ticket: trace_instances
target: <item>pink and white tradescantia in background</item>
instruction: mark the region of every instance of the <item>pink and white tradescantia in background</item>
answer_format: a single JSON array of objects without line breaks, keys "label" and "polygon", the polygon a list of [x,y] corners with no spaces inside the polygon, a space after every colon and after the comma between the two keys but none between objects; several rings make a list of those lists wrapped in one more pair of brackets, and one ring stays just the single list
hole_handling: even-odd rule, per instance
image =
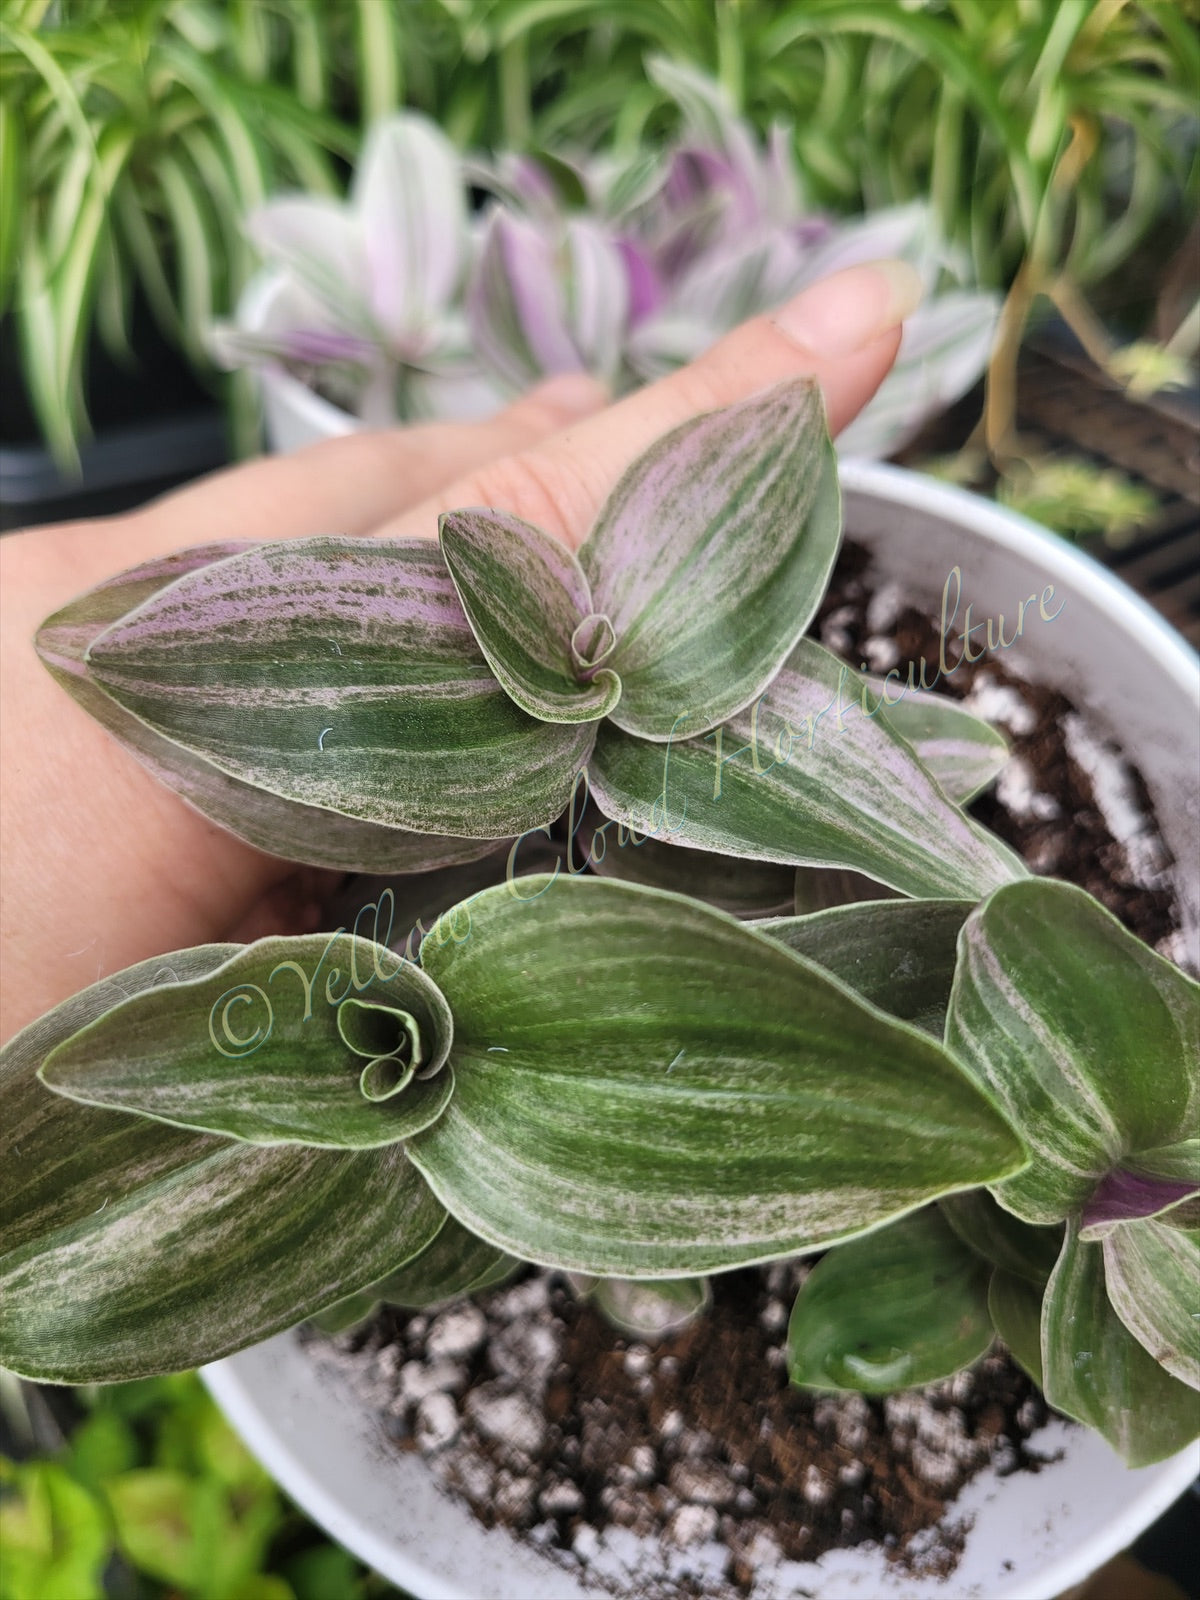
[{"label": "pink and white tradescantia in background", "polygon": [[692,359],[744,318],[780,303],[808,282],[855,262],[899,255],[916,266],[926,285],[926,301],[908,321],[898,362],[872,403],[838,440],[844,454],[885,456],[900,448],[929,418],[968,390],[984,370],[998,317],[999,297],[970,286],[966,262],[940,244],[929,208],[919,202],[845,221],[809,212],[789,127],[775,126],[763,146],[710,80],[660,59],[648,69],[681,106],[683,133],[658,153],[462,156],[432,122],[412,112],[378,123],[370,134],[347,202],[305,195],[277,197],[250,216],[247,226],[275,288],[266,315],[218,330],[215,342],[226,364],[283,368],[367,424],[484,417],[544,376],[589,371],[621,394]]}]

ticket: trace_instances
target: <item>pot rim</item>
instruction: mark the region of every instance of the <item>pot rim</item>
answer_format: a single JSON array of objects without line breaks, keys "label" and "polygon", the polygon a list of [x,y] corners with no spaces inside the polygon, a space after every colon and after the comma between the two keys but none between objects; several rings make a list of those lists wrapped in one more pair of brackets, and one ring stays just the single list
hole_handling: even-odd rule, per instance
[{"label": "pot rim", "polygon": [[[1000,545],[1037,565],[1053,564],[1070,584],[1142,645],[1177,692],[1200,711],[1200,659],[1182,637],[1146,602],[1100,563],[1026,517],[966,491],[900,467],[861,459],[848,459],[838,464],[842,490],[875,498],[960,525],[966,533]],[[359,1514],[351,1492],[330,1489],[300,1458],[277,1417],[264,1406],[261,1386],[240,1368],[250,1351],[203,1368],[201,1378],[234,1427],[287,1494],[336,1539],[369,1565],[429,1600],[462,1600],[461,1592],[421,1565],[397,1543],[382,1536]],[[1036,1595],[1025,1578],[996,1594],[996,1600],[1044,1600],[1044,1594],[1058,1594],[1089,1577],[1106,1561],[1126,1548],[1188,1488],[1198,1471],[1194,1445],[1168,1460],[1130,1474],[1132,1491],[1101,1531],[1077,1542],[1036,1571]],[[291,378],[285,381],[319,407],[345,417]],[[294,1332],[278,1336],[280,1342],[295,1340]],[[994,1476],[986,1468],[973,1482]]]},{"label": "pot rim", "polygon": [[[265,389],[272,391],[275,399],[293,411],[303,426],[321,437],[338,437],[363,429],[364,425],[359,418],[316,393],[313,389],[281,368],[268,366],[257,370],[254,375]],[[273,301],[286,285],[286,280],[274,269],[267,268],[255,275],[245,287],[237,308],[237,324],[252,331],[259,331],[263,327]]]}]

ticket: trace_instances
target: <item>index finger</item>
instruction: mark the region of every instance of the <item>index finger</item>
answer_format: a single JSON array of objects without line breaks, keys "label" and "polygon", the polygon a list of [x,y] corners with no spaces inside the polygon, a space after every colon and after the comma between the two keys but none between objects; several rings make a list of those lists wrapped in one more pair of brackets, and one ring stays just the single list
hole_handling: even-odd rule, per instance
[{"label": "index finger", "polygon": [[921,283],[914,270],[901,260],[852,266],[809,287],[778,310],[743,323],[698,360],[539,445],[498,460],[457,480],[417,507],[374,530],[379,534],[436,536],[438,517],[444,510],[481,505],[503,508],[578,547],[599,509],[624,470],[655,439],[700,413],[727,406],[783,379],[811,374],[819,380],[832,433],[845,426],[871,398],[896,358],[902,322],[921,299]]}]

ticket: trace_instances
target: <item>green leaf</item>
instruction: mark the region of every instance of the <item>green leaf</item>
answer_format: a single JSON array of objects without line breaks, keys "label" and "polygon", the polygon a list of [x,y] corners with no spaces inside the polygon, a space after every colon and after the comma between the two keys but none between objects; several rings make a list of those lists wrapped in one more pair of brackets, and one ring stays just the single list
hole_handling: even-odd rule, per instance
[{"label": "green leaf", "polygon": [[520,1266],[517,1260],[468,1231],[449,1214],[434,1240],[398,1270],[312,1319],[325,1333],[334,1333],[363,1322],[372,1315],[380,1303],[410,1308],[430,1308],[463,1295],[479,1292],[501,1282]]},{"label": "green leaf", "polygon": [[1105,1279],[1109,1301],[1125,1326],[1165,1370],[1194,1389],[1200,1389],[1200,1233],[1182,1230],[1154,1218],[1119,1222],[1102,1241]]},{"label": "green leaf", "polygon": [[591,838],[587,859],[590,870],[598,876],[686,894],[739,917],[757,918],[780,913],[790,907],[793,879],[791,868],[676,845],[634,833],[610,819],[598,817]]},{"label": "green leaf", "polygon": [[1041,1319],[1045,1285],[1032,1283],[1025,1277],[997,1268],[992,1274],[988,1292],[988,1308],[995,1329],[1017,1362],[1040,1387],[1043,1382],[1041,1335]]},{"label": "green leaf", "polygon": [[898,892],[860,873],[840,868],[796,867],[793,886],[793,908],[796,914],[803,916],[844,906],[896,897]]},{"label": "green leaf", "polygon": [[614,1278],[598,1279],[586,1290],[585,1296],[613,1327],[630,1337],[653,1343],[683,1328],[707,1311],[712,1303],[712,1291],[708,1279],[694,1277],[650,1282]]},{"label": "green leaf", "polygon": [[153,958],[103,980],[72,997],[15,1035],[0,1053],[0,1159],[5,1176],[0,1192],[0,1250],[11,1251],[100,1211],[108,1205],[223,1147],[219,1141],[119,1113],[82,1107],[47,1091],[36,1075],[48,1053],[116,1005],[158,983],[174,983],[210,973],[242,949],[234,944],[201,947]]},{"label": "green leaf", "polygon": [[410,1141],[410,1155],[455,1216],[474,1231],[521,1258],[606,1277],[669,1277],[697,1274],[812,1249],[865,1230],[940,1194],[994,1180],[1024,1160],[1009,1129],[933,1041],[867,1006],[816,967],[723,913],[667,893],[604,880],[533,877],[483,893],[472,900],[470,933],[456,944],[435,929],[423,946],[422,961],[448,999],[455,1017],[455,1097],[439,1122]]},{"label": "green leaf", "polygon": [[519,1264],[517,1260],[471,1232],[449,1214],[443,1226],[430,1244],[400,1268],[372,1287],[383,1303],[412,1308],[427,1308],[462,1295],[478,1292],[505,1279]]},{"label": "green leaf", "polygon": [[177,1130],[147,1118],[85,1107],[45,1090],[35,1070],[56,1045],[162,974],[171,978],[211,971],[238,948],[219,945],[150,960],[83,991],[14,1037],[0,1055],[0,1157],[5,1175],[0,1238],[0,1364],[26,1376],[61,1382],[113,1382],[201,1364],[271,1336],[393,1270],[432,1238],[445,1215],[397,1146],[379,1151],[332,1153],[287,1146],[262,1149]]},{"label": "green leaf", "polygon": [[[1009,757],[1009,746],[1003,734],[944,695],[905,693],[893,705],[885,705],[880,714],[900,736],[908,742],[925,768],[933,775],[948,798],[963,806],[993,783]],[[887,682],[873,678],[867,680],[874,693],[887,696]]]},{"label": "green leaf", "polygon": [[[143,1114],[172,1124],[264,1145],[290,1143],[333,1148],[372,1148],[406,1138],[439,1116],[453,1093],[453,1076],[445,1067],[453,1026],[444,998],[419,968],[368,940],[342,933],[264,939],[239,951],[209,974],[151,988],[113,1007],[50,1051],[38,1074],[50,1089],[83,1103]],[[390,1057],[416,1074],[408,1085],[382,1083],[376,1057]],[[370,993],[370,1008],[357,997]]]},{"label": "green leaf", "polygon": [[1060,1254],[1063,1234],[1062,1226],[1036,1227],[1023,1222],[1001,1207],[985,1189],[947,1197],[939,1203],[947,1221],[960,1238],[993,1266],[1042,1288],[1045,1284]]},{"label": "green leaf", "polygon": [[376,1151],[328,1152],[293,1146],[259,1147],[228,1143],[73,1224],[60,1228],[0,1257],[0,1362],[22,1375],[51,1382],[112,1382],[211,1362],[285,1329],[380,1277],[430,1239],[445,1214],[397,1145]]},{"label": "green leaf", "polygon": [[6,1600],[102,1600],[106,1592],[100,1578],[109,1555],[109,1532],[103,1506],[54,1461],[36,1461],[17,1468],[16,1494],[6,1493],[0,1504],[0,1559]]},{"label": "green leaf", "polygon": [[1100,1432],[1131,1468],[1152,1464],[1184,1448],[1200,1433],[1200,1402],[1193,1391],[1160,1366],[1117,1316],[1107,1292],[1102,1245],[1081,1241],[1070,1224],[1062,1253],[1047,1287],[1042,1322],[1043,1389],[1049,1404]]},{"label": "green leaf", "polygon": [[814,616],[841,543],[841,511],[833,448],[829,441],[819,386],[812,378],[790,379],[744,402],[690,420],[658,440],[629,467],[607,500],[578,556],[597,611],[609,617],[617,642],[607,663],[620,677],[623,694],[611,717],[620,728],[647,739],[670,740],[686,714],[686,733],[698,735],[731,717],[764,690]]},{"label": "green leaf", "polygon": [[814,1268],[798,1292],[788,1328],[788,1366],[790,1381],[804,1387],[883,1393],[937,1381],[967,1366],[987,1351],[994,1335],[987,1307],[988,1268],[963,1244],[936,1209],[926,1209],[829,1252]]},{"label": "green leaf", "polygon": [[612,649],[612,631],[605,619],[594,617],[588,583],[574,555],[563,543],[509,513],[479,510],[445,512],[439,522],[441,549],[474,635],[498,681],[521,709],[540,720],[567,723],[594,721],[609,713],[621,696],[620,678],[600,665]]},{"label": "green leaf", "polygon": [[941,1040],[955,965],[957,935],[972,907],[970,902],[951,900],[881,900],[843,906],[798,917],[772,918],[760,924],[760,930],[826,969],[874,1005]]},{"label": "green leaf", "polygon": [[1196,1070],[1196,1041],[1200,1020],[1200,985],[1141,943],[1085,892],[1064,883],[1031,880],[998,890],[967,920],[960,941],[960,961],[947,1022],[946,1043],[979,1082],[995,1094],[1027,1141],[1033,1157],[1030,1167],[995,1190],[1002,1204],[1028,1222],[1047,1224],[1081,1211],[1106,1175],[1124,1166],[1138,1168],[1137,1153],[1176,1143],[1194,1132],[1200,1109],[1200,1076]]},{"label": "green leaf", "polygon": [[908,895],[975,899],[1026,870],[1005,845],[964,816],[920,765],[909,746],[883,722],[860,714],[849,669],[818,645],[803,639],[764,695],[750,708],[706,736],[655,747],[608,724],[601,725],[588,771],[593,792],[604,813],[640,831],[718,852],[796,865],[844,867],[859,871]]},{"label": "green leaf", "polygon": [[257,790],[389,827],[491,840],[544,824],[560,813],[593,741],[591,727],[550,725],[521,713],[491,674],[476,644],[438,549],[423,539],[376,540],[316,538],[259,546],[183,576],[107,629],[87,650],[88,671],[104,690],[152,728]]},{"label": "green leaf", "polygon": [[495,847],[491,842],[426,834],[372,824],[340,813],[283,799],[231,776],[152,729],[98,687],[90,678],[85,661],[88,649],[102,632],[181,576],[251,547],[234,542],[202,546],[146,562],[98,586],[55,613],[39,629],[35,643],[44,664],[63,688],[161,782],[174,789],[202,813],[257,847],[296,861],[343,870],[416,871],[474,860]]}]

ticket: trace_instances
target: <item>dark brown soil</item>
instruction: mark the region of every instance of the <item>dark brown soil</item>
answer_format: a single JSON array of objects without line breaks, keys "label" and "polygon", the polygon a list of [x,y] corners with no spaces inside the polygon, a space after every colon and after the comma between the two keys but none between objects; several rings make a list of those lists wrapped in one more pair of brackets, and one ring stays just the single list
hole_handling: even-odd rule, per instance
[{"label": "dark brown soil", "polygon": [[[831,1548],[874,1542],[915,1571],[947,1574],[957,1563],[965,1530],[947,1517],[961,1487],[987,1464],[1004,1474],[1041,1464],[1035,1435],[1049,1415],[1039,1391],[1001,1349],[946,1383],[880,1400],[797,1391],[787,1383],[783,1350],[792,1298],[809,1265],[793,1262],[716,1277],[711,1313],[651,1348],[621,1336],[556,1275],[537,1272],[478,1298],[474,1309],[412,1316],[388,1309],[369,1326],[323,1347],[379,1407],[401,1448],[423,1450],[437,1476],[489,1525],[498,1522],[642,1599],[748,1593],[756,1570],[785,1559],[812,1560]],[[1022,778],[975,801],[972,813],[1014,847],[1036,872],[1063,877],[1087,888],[1144,941],[1169,952],[1178,921],[1144,785],[1113,746],[1092,742],[1126,800],[1119,820],[1068,747],[1073,708],[1062,695],[1019,678],[1015,651],[966,664],[938,686],[958,699],[987,694],[1008,709],[1007,734]],[[856,667],[863,660],[876,672],[925,660],[929,677],[938,666],[938,622],[897,598],[883,623],[864,551],[848,546],[812,632]],[[625,1529],[658,1552],[637,1581],[597,1564],[597,1531]]]},{"label": "dark brown soil", "polygon": [[[936,690],[962,701],[983,681],[1015,689],[1032,715],[1033,726],[1027,730],[1002,726],[1015,756],[1027,762],[1035,776],[1037,792],[1055,802],[1059,814],[1052,818],[1017,815],[989,790],[970,806],[970,813],[1014,848],[1037,874],[1063,878],[1087,890],[1146,943],[1156,948],[1179,928],[1174,895],[1165,880],[1170,861],[1159,840],[1158,883],[1140,883],[1123,846],[1115,839],[1096,800],[1092,780],[1070,754],[1064,725],[1076,708],[1058,691],[1026,681],[1014,671],[1020,652],[988,652],[975,662],[959,661],[957,638],[947,642],[946,661],[955,670],[938,681]],[[869,582],[869,553],[852,544],[845,547],[811,633],[857,667],[868,654],[875,633],[866,617],[873,590]],[[927,683],[937,676],[941,644],[939,619],[910,604],[898,610],[885,631],[895,643],[902,682],[907,680],[910,661],[916,682],[920,683],[920,663],[925,662]],[[1127,765],[1123,769],[1149,827],[1153,828],[1151,804],[1141,774]],[[1109,750],[1112,760],[1119,762],[1119,752]]]}]

